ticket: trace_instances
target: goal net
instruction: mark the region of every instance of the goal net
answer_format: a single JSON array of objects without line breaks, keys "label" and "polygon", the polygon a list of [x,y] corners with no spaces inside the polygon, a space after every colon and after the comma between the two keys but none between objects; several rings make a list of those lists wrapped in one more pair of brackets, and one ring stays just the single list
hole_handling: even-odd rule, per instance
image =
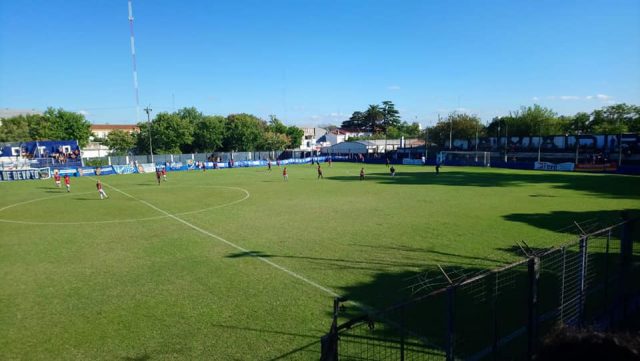
[{"label": "goal net", "polygon": [[478,151],[479,152],[471,151],[442,151],[438,153],[437,160],[440,164],[451,165],[474,166],[482,166],[489,167],[491,162],[491,153]]}]

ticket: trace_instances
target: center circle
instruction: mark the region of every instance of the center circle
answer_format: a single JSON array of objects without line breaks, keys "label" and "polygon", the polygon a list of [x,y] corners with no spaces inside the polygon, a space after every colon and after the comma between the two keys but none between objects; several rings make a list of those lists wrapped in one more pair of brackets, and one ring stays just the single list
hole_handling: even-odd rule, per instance
[{"label": "center circle", "polygon": [[[110,199],[102,200],[87,196],[96,192],[68,193],[19,202],[0,208],[0,214],[26,205],[45,201],[62,199],[66,197],[76,197],[75,200],[94,200],[99,203],[110,203],[114,201],[114,195],[121,199],[127,199],[138,202],[141,207],[146,207],[151,212],[158,212],[143,204],[148,202],[159,209],[168,213],[163,215],[121,219],[108,219],[89,221],[81,221],[53,220],[49,221],[35,220],[24,220],[0,218],[0,222],[34,225],[71,225],[94,224],[126,223],[153,220],[205,212],[211,210],[230,206],[244,201],[250,197],[250,193],[245,189],[237,187],[204,185],[189,187],[189,192],[176,192],[181,188],[185,188],[185,186],[153,188],[153,193],[148,193],[156,198],[150,201],[146,198],[138,197],[139,193],[145,193],[145,189],[136,188],[139,192],[130,196],[125,191],[131,189],[123,188],[121,193],[115,187],[109,192],[109,187],[105,188],[110,194]],[[217,188],[235,191],[242,196],[225,202],[196,209],[185,209],[175,212],[171,212],[168,206],[180,205],[180,202],[176,203],[176,197],[183,197],[183,200],[189,201],[188,197],[197,197],[198,201],[205,203],[217,195],[200,191],[199,188]],[[94,209],[100,211],[114,210],[102,205]],[[61,207],[71,207],[70,203],[64,203]],[[177,191],[168,194],[166,189]],[[124,204],[123,212],[127,210]],[[86,211],[82,208],[80,212]],[[57,209],[54,204],[53,209]],[[156,192],[161,190],[163,193]]]}]

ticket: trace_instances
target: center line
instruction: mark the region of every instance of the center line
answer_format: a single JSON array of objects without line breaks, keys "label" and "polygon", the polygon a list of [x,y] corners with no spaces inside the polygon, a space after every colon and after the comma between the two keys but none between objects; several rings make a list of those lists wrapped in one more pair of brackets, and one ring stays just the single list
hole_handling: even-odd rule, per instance
[{"label": "center line", "polygon": [[182,219],[166,211],[161,209],[146,201],[137,198],[113,186],[103,183],[103,184],[120,193],[128,197],[140,202],[157,211],[201,233],[216,239],[230,246],[262,261],[298,279],[323,291],[334,297],[341,297],[337,293],[306,278],[305,277],[294,272],[244,248],[222,238]]}]

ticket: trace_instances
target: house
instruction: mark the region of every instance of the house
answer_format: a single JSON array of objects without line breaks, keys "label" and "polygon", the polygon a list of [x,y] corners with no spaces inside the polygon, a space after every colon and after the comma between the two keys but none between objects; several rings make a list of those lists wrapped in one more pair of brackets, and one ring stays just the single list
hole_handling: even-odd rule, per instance
[{"label": "house", "polygon": [[136,133],[140,132],[140,128],[134,124],[91,124],[91,131],[95,137],[103,139],[107,137],[109,133],[115,130],[120,130],[125,131],[131,133]]},{"label": "house", "polygon": [[300,127],[303,131],[304,135],[299,149],[307,151],[314,150],[319,150],[317,143],[319,139],[327,134],[327,130],[323,128],[313,127]]}]

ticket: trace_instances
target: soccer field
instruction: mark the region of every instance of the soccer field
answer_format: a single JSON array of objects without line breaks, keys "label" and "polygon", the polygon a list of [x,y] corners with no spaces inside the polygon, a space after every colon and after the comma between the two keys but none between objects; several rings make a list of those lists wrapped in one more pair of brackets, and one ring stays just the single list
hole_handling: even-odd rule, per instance
[{"label": "soccer field", "polygon": [[71,193],[55,187],[53,180],[0,183],[0,360],[186,360],[201,359],[238,360],[319,359],[319,337],[329,330],[332,298],[338,294],[363,305],[380,308],[409,296],[415,276],[438,265],[454,266],[472,272],[518,260],[514,242],[524,240],[532,247],[548,247],[575,238],[574,222],[607,224],[617,220],[622,209],[640,210],[640,178],[628,176],[447,167],[437,176],[432,167],[396,166],[398,174],[392,178],[384,165],[364,165],[367,179],[359,181],[360,164],[338,163],[323,166],[325,179],[318,179],[315,165],[288,166],[289,180],[284,182],[281,169],[249,168],[168,173],[168,181],[157,184],[154,173],[101,177],[109,199],[100,200],[93,177],[71,178]]}]

